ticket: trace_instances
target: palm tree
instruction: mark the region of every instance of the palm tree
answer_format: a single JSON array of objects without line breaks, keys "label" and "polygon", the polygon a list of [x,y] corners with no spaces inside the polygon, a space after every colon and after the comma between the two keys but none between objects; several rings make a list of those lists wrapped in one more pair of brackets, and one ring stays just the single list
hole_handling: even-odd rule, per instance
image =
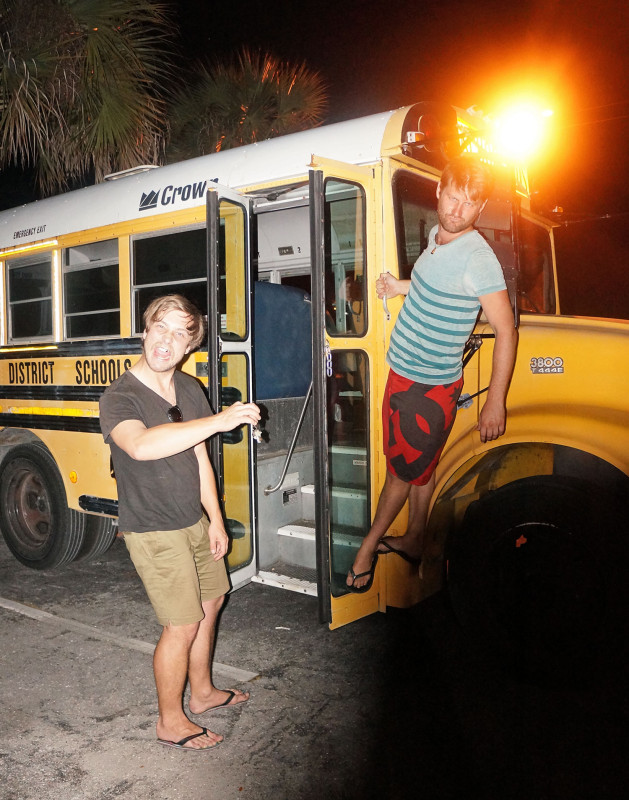
[{"label": "palm tree", "polygon": [[228,63],[199,63],[195,68],[188,85],[175,99],[168,115],[171,125],[170,145],[167,152],[168,160],[178,160],[238,146],[321,125],[327,102],[325,87],[319,74],[308,69],[304,63],[296,65],[285,63],[269,53],[252,52],[244,48]]},{"label": "palm tree", "polygon": [[40,194],[49,194],[92,176],[98,181],[109,172],[159,160],[164,144],[164,102],[161,87],[166,83],[170,68],[168,49],[172,27],[166,5],[152,0],[0,0],[0,168],[11,164],[34,168]]}]

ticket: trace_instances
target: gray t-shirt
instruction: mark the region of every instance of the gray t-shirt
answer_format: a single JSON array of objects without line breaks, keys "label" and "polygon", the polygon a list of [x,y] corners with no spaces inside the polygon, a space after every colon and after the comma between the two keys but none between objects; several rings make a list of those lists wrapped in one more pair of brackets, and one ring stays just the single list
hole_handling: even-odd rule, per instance
[{"label": "gray t-shirt", "polygon": [[[119,507],[119,528],[121,532],[143,532],[159,530],[175,530],[195,524],[203,514],[200,496],[200,483],[198,462],[193,447],[170,457],[147,461],[134,460],[111,439],[110,433],[120,422],[130,419],[140,419],[147,428],[169,423],[167,413],[171,404],[142,383],[130,372],[125,372],[106,389],[100,400],[100,421],[103,438],[110,445],[118,489]],[[211,415],[211,410],[200,384],[189,375],[176,371],[174,375],[177,402],[184,421]]]}]

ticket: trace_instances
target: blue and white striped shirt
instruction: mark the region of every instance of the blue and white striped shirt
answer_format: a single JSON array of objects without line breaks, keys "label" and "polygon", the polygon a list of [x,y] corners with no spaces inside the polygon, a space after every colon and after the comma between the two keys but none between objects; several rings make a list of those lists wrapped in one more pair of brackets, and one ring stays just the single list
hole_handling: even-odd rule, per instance
[{"label": "blue and white striped shirt", "polygon": [[474,327],[480,308],[479,296],[506,289],[506,285],[501,267],[491,248],[477,231],[471,231],[444,245],[437,246],[434,239],[438,229],[436,225],[430,233],[428,246],[421,254],[412,271],[410,288],[393,330],[386,359],[395,372],[415,382],[435,385],[453,383],[462,375],[462,350]]}]

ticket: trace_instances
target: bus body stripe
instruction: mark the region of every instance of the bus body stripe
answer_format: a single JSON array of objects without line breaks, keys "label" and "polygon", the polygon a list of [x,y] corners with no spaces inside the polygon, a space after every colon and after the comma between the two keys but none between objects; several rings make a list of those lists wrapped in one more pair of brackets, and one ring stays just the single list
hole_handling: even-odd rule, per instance
[{"label": "bus body stripe", "polygon": [[14,345],[0,348],[0,359],[33,358],[64,358],[81,357],[89,355],[105,357],[116,355],[140,354],[142,350],[142,343],[139,337],[107,340],[99,339],[91,341],[85,341],[61,342],[48,345],[44,343],[39,347],[35,345]]},{"label": "bus body stripe", "polygon": [[0,400],[26,400],[51,401],[98,402],[106,387],[97,385],[86,387],[81,387],[64,385],[52,386],[22,385],[17,387],[12,385],[0,385]]},{"label": "bus body stripe", "polygon": [[96,417],[76,417],[59,415],[11,414],[0,413],[0,428],[17,428],[39,430],[60,430],[90,433],[100,433],[100,420]]}]

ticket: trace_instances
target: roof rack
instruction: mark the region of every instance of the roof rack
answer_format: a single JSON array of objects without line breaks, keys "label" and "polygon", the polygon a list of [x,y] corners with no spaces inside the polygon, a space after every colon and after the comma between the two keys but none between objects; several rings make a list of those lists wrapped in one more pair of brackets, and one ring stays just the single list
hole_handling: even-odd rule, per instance
[{"label": "roof rack", "polygon": [[104,176],[104,181],[112,181],[149,171],[153,169],[157,169],[160,165],[153,165],[150,164],[146,165],[141,165],[124,170],[108,174]]}]

